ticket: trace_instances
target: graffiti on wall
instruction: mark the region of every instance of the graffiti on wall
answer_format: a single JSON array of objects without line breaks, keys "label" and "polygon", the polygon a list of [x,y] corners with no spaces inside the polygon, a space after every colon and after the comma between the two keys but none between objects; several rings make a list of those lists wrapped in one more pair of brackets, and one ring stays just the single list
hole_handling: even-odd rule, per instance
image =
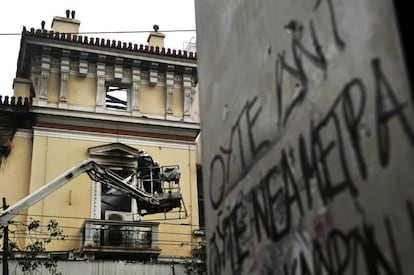
[{"label": "graffiti on wall", "polygon": [[[398,91],[389,75],[391,68],[384,67],[381,56],[374,57],[366,64],[359,64],[367,69],[369,77],[352,76],[343,84],[334,83],[336,97],[317,119],[309,117],[305,128],[295,136],[289,135],[288,142],[282,142],[290,121],[310,92],[312,78],[310,73],[316,70],[321,73],[323,82],[329,82],[330,70],[329,61],[320,41],[320,32],[328,30],[330,35],[324,35],[337,49],[339,55],[347,50],[347,42],[338,27],[333,0],[317,0],[311,13],[325,14],[331,25],[323,30],[317,29],[312,18],[305,23],[294,20],[288,21],[284,28],[290,32],[291,49],[282,49],[276,56],[274,76],[275,80],[275,92],[274,123],[268,124],[284,133],[276,140],[261,136],[255,129],[261,122],[261,115],[264,111],[259,94],[246,100],[228,134],[228,141],[220,146],[207,167],[209,175],[208,185],[210,206],[217,215],[214,230],[208,239],[208,265],[210,274],[246,274],[253,272],[260,274],[391,274],[410,274],[402,267],[397,233],[390,214],[385,212],[379,220],[371,222],[360,202],[361,185],[369,181],[374,175],[369,165],[374,154],[375,169],[388,169],[395,155],[392,148],[401,142],[408,145],[411,150],[414,146],[413,103],[409,99],[409,91]],[[337,224],[331,209],[338,201],[351,201],[357,216],[347,228]],[[408,199],[399,202],[407,220],[406,229],[414,237],[414,213],[412,200]],[[295,96],[286,96],[291,90],[292,78],[295,83]],[[306,44],[302,39],[305,31],[311,38]],[[260,170],[259,176],[245,176],[256,171]],[[366,147],[375,144],[374,150],[370,147],[369,159]],[[238,186],[250,186],[247,190]],[[395,130],[399,132],[397,140]]]}]

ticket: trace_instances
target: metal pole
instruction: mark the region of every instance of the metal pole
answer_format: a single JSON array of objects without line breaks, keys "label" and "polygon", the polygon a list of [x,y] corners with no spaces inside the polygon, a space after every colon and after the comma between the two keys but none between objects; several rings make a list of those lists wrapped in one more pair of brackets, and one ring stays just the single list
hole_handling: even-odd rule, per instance
[{"label": "metal pole", "polygon": [[174,261],[171,263],[172,275],[176,275],[175,271],[174,262]]},{"label": "metal pole", "polygon": [[[2,263],[3,275],[9,275],[8,261],[9,249],[9,243],[8,230],[8,226],[4,226],[3,243],[3,256]],[[8,206],[6,202],[6,198],[4,197],[2,198],[3,204],[3,210],[5,210],[9,207]]]}]

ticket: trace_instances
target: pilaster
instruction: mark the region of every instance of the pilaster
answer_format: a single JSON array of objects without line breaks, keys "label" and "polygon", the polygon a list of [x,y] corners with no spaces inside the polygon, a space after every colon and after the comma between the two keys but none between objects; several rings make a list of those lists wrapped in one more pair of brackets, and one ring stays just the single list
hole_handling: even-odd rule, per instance
[{"label": "pilaster", "polygon": [[45,106],[47,105],[48,93],[48,84],[50,72],[51,62],[51,56],[47,55],[42,55],[41,60],[41,67],[40,88],[40,97],[38,102],[39,106]]},{"label": "pilaster", "polygon": [[[173,114],[172,103],[174,87],[174,72],[172,71],[167,71],[166,74],[166,81],[165,79],[166,87],[166,112],[167,118]],[[170,68],[168,69],[174,69],[172,68],[168,67]]]},{"label": "pilaster", "polygon": [[60,83],[59,105],[59,107],[66,107],[67,97],[68,83],[69,73],[70,63],[70,59],[68,58],[62,57],[60,63],[60,74],[61,78]]},{"label": "pilaster", "polygon": [[132,97],[131,95],[132,101],[132,112],[139,112],[139,99],[140,95],[141,77],[141,72],[140,68],[136,67],[133,67],[132,70]]},{"label": "pilaster", "polygon": [[185,74],[184,73],[183,80],[184,100],[184,118],[191,116],[191,108],[192,102],[191,98],[192,94],[192,86],[191,75]]},{"label": "pilaster", "polygon": [[105,64],[103,63],[97,63],[96,74],[97,72],[97,84],[96,103],[96,110],[102,111],[104,109],[105,105],[106,92],[105,89]]}]

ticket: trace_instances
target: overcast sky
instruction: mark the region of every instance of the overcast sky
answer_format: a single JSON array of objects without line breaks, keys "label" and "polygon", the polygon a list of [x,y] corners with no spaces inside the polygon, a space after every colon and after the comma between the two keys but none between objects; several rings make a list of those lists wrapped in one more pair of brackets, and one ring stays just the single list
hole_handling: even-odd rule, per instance
[{"label": "overcast sky", "polygon": [[[37,1],[23,0],[2,1],[2,13],[0,21],[0,95],[7,95],[11,96],[13,92],[12,87],[15,75],[22,28],[40,28],[42,19],[46,22],[45,28],[50,30],[53,17],[58,16],[66,17],[65,10],[76,10],[75,18],[81,21],[80,32],[123,31],[152,31],[154,23],[159,25],[159,31],[168,30],[195,30],[194,0],[137,0],[133,1],[119,0],[109,2],[80,0],[60,1],[41,0]],[[186,45],[196,34],[195,32],[166,32],[165,48],[183,49]],[[119,40],[139,44],[145,44],[149,33],[122,34],[97,34],[87,36]],[[20,35],[2,35],[6,33],[16,33]]]}]

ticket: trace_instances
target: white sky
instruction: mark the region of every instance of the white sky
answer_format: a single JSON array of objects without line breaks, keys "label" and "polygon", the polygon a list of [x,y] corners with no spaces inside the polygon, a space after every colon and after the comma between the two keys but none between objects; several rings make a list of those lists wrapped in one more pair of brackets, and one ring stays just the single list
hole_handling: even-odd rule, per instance
[{"label": "white sky", "polygon": [[[195,30],[195,23],[194,0],[119,0],[107,2],[101,1],[73,0],[64,1],[56,0],[41,0],[37,1],[29,0],[2,1],[2,14],[0,18],[0,33],[21,33],[23,27],[40,29],[42,19],[46,23],[45,28],[51,31],[51,24],[54,16],[66,17],[65,10],[76,10],[75,18],[81,21],[80,32],[119,31],[152,31],[154,23],[160,27],[159,31],[168,30]],[[13,95],[12,87],[17,65],[18,54],[21,35],[0,35],[0,95]],[[184,49],[186,45],[196,34],[195,32],[165,32],[165,47],[173,49]],[[131,34],[92,34],[87,36],[109,39],[113,39],[145,45],[148,37],[148,33],[135,33]]]}]

